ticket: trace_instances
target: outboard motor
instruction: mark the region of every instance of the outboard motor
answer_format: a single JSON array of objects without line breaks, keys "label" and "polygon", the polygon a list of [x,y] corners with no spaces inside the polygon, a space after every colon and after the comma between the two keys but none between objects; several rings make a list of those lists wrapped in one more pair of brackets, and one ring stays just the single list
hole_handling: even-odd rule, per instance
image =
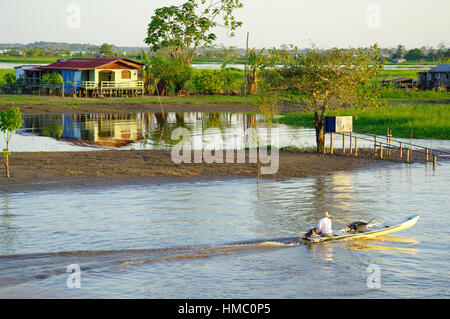
[{"label": "outboard motor", "polygon": [[366,222],[357,221],[347,225],[347,226],[349,229],[349,231],[358,232],[359,232],[363,231],[374,218],[372,218],[369,222],[365,223]]},{"label": "outboard motor", "polygon": [[303,239],[307,239],[316,235],[317,233],[317,228],[313,228],[311,229],[303,235],[302,239],[303,237]]},{"label": "outboard motor", "polygon": [[347,225],[350,231],[359,232],[363,231],[366,227],[367,227],[368,223],[360,222],[362,221],[358,221]]}]

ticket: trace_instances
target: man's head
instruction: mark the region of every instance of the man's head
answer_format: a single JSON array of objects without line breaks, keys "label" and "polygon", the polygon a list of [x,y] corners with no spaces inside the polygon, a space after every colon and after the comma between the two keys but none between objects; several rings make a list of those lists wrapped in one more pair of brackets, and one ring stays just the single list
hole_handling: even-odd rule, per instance
[{"label": "man's head", "polygon": [[326,211],[325,210],[324,217],[329,218],[330,218],[330,216],[328,212]]}]

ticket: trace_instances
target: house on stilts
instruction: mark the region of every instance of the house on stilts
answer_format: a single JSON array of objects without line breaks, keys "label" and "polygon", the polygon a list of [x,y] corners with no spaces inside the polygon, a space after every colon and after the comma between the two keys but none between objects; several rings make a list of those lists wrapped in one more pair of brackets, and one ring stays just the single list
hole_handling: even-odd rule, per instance
[{"label": "house on stilts", "polygon": [[43,75],[47,73],[57,73],[61,75],[64,83],[59,85],[65,94],[89,97],[118,96],[132,96],[144,93],[144,83],[142,79],[144,64],[125,58],[112,58],[101,57],[97,58],[74,58],[66,60],[59,60],[53,64],[31,68],[27,68],[23,70],[23,88],[33,91],[48,87],[48,84],[42,80]]}]

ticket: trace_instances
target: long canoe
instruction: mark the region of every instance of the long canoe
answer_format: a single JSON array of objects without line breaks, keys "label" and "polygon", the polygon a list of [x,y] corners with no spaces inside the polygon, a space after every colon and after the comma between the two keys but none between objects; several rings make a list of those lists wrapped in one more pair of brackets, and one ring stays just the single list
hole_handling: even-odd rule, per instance
[{"label": "long canoe", "polygon": [[358,232],[352,232],[347,229],[343,229],[336,232],[331,236],[327,237],[317,236],[319,235],[306,239],[301,239],[302,242],[309,243],[318,243],[328,241],[341,240],[345,240],[361,238],[371,238],[407,229],[415,225],[420,217],[420,215],[416,215],[407,218],[399,222],[388,223],[386,224],[379,223],[370,225],[370,224],[366,227],[364,231]]}]

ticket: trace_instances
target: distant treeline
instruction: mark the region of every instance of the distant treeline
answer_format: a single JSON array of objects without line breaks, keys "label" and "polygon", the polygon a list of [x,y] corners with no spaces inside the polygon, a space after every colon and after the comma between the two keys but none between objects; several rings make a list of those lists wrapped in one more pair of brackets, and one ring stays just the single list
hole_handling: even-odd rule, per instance
[{"label": "distant treeline", "polygon": [[[99,54],[104,56],[119,57],[127,57],[141,60],[143,52],[147,55],[154,56],[163,56],[166,52],[153,52],[147,47],[132,47],[116,46],[112,44],[105,44],[98,46],[90,44],[70,43],[44,42],[41,41],[27,44],[9,43],[0,43],[0,56],[6,57],[27,58],[76,57],[93,57]],[[403,58],[409,61],[440,62],[445,63],[450,57],[450,48],[446,48],[444,44],[440,43],[436,47],[428,46],[423,46],[419,48],[412,48],[408,49],[404,46],[400,44],[395,48],[380,48],[383,57],[389,62],[397,58]],[[199,48],[196,53],[194,59],[196,61],[243,62],[245,59],[245,49],[234,47],[236,46],[213,45],[215,46]],[[280,49],[286,52],[293,51],[306,51],[309,49],[299,49],[292,46],[283,45]],[[255,49],[257,52],[262,49]]]}]

